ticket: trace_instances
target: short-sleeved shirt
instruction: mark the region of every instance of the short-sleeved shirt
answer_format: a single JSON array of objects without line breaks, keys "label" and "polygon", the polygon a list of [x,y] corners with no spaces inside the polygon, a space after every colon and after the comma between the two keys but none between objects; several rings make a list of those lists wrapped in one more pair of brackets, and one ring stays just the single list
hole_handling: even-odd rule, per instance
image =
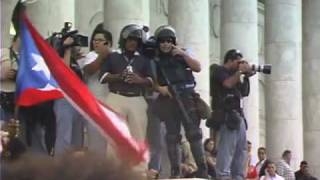
[{"label": "short-sleeved shirt", "polygon": [[[151,75],[150,60],[149,60],[143,56],[142,56],[137,53],[136,52],[132,59],[128,59],[123,53],[119,52],[112,52],[107,58],[102,66],[100,76],[102,78],[105,73],[116,74],[120,74],[125,70],[128,65],[131,65],[134,73],[136,73],[142,77],[151,77]],[[144,89],[143,85],[137,84],[130,84],[123,81],[117,82],[109,82],[109,90],[115,92],[113,91],[132,92],[142,92],[145,90]]]},{"label": "short-sleeved shirt", "polygon": [[[93,74],[89,75],[88,74],[84,74],[84,79],[88,86],[88,87],[98,99],[103,100],[106,96],[108,92],[108,89],[107,84],[103,84],[99,83],[98,78],[99,80],[99,71],[98,71]],[[93,51],[90,51],[86,56],[81,59],[77,61],[81,69],[82,69],[87,65],[94,62],[97,59],[98,55],[98,54]]]},{"label": "short-sleeved shirt", "polygon": [[11,53],[9,48],[4,48],[6,49],[1,49],[1,53],[0,51],[1,57],[0,61],[1,73],[0,90],[4,92],[15,92],[16,86],[16,82],[12,80],[5,80],[1,78],[4,77],[4,73],[8,70],[13,69],[17,70],[17,58],[13,57],[11,57],[10,53]]},{"label": "short-sleeved shirt", "polygon": [[211,68],[211,74],[210,81],[212,100],[212,108],[214,109],[218,109],[223,108],[223,102],[225,97],[229,94],[236,95],[240,100],[241,96],[240,91],[238,90],[236,86],[232,88],[227,88],[223,86],[223,82],[227,79],[231,77],[235,72],[227,69],[223,66],[215,64],[213,64]]}]

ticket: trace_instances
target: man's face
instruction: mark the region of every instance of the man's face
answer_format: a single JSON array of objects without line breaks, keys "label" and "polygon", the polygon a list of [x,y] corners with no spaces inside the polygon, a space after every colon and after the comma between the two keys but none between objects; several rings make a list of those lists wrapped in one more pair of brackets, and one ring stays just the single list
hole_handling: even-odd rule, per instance
[{"label": "man's face", "polygon": [[96,34],[95,35],[92,42],[94,51],[96,51],[98,54],[104,46],[107,46],[109,49],[111,45],[111,43],[105,39],[104,34],[100,33]]},{"label": "man's face", "polygon": [[266,170],[269,175],[271,176],[275,176],[276,168],[274,163],[269,163],[267,166]]},{"label": "man's face", "polygon": [[173,42],[171,38],[166,38],[164,39],[160,39],[159,42],[159,48],[162,53],[170,53],[173,47]]},{"label": "man's face", "polygon": [[290,164],[292,158],[292,154],[290,153],[288,153],[284,158],[285,161],[289,164]]},{"label": "man's face", "polygon": [[242,61],[242,59],[243,58],[239,57],[238,58],[233,60],[232,62],[231,60],[231,69],[234,70],[238,70],[239,66],[239,65]]},{"label": "man's face", "polygon": [[304,173],[302,174],[308,175],[309,173],[309,168],[307,164],[302,164],[304,165],[300,165],[302,166],[300,167],[302,172]]},{"label": "man's face", "polygon": [[139,39],[130,37],[128,38],[127,39],[125,43],[125,50],[131,52],[135,52],[137,50],[138,46],[138,40]]},{"label": "man's face", "polygon": [[206,145],[206,150],[211,152],[212,150],[213,152],[214,146],[214,141],[210,140]]},{"label": "man's face", "polygon": [[252,144],[248,143],[247,144],[247,151],[250,152],[251,152],[252,148]]},{"label": "man's face", "polygon": [[261,161],[265,159],[266,159],[266,154],[265,150],[261,149],[258,150],[258,155],[259,161]]}]

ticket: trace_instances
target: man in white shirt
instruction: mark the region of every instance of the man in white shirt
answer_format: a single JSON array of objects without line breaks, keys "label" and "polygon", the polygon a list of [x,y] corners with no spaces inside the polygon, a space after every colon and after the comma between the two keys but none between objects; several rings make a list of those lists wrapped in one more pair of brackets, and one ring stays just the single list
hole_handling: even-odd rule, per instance
[{"label": "man in white shirt", "polygon": [[285,180],[295,180],[295,177],[294,172],[290,166],[290,162],[292,157],[291,151],[289,150],[285,150],[282,155],[282,159],[278,162],[276,163],[277,171],[279,175],[285,178]]},{"label": "man in white shirt", "polygon": [[[106,58],[111,51],[112,41],[112,36],[110,32],[105,30],[101,27],[97,26],[92,35],[90,45],[90,52],[83,58],[77,61],[84,74],[84,79],[90,90],[99,100],[103,102],[109,92],[107,84],[102,84],[98,81],[99,77],[100,68]],[[88,124],[87,129],[88,145],[88,149],[102,155],[106,153],[106,148],[107,144],[106,139],[97,129],[97,128],[90,124]]]},{"label": "man in white shirt", "polygon": [[274,163],[270,161],[268,163],[267,161],[266,175],[263,176],[259,179],[262,180],[284,180],[284,178],[280,176],[276,173],[276,167]]}]

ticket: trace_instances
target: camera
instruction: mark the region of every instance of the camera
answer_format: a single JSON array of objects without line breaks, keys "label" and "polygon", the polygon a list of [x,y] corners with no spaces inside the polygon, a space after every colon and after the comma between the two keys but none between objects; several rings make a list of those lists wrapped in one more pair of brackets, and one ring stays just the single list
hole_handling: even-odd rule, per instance
[{"label": "camera", "polygon": [[[64,52],[64,49],[70,47],[78,46],[83,47],[88,47],[88,37],[80,34],[78,34],[78,30],[75,30],[71,31],[72,25],[72,23],[70,22],[66,22],[65,21],[64,26],[60,32],[56,32],[51,35],[47,40],[53,48],[55,48],[59,53],[61,56]],[[70,37],[73,39],[73,43],[67,46],[63,46],[63,43],[66,38],[67,38]]]},{"label": "camera", "polygon": [[[64,26],[60,32],[56,32],[51,35],[47,40],[53,48],[57,51],[60,56],[60,57],[64,57],[65,49],[71,47],[71,57],[69,66],[77,75],[80,79],[83,79],[81,69],[77,62],[77,60],[79,57],[81,47],[88,47],[88,37],[83,35],[78,34],[78,30],[75,30],[71,31],[72,26],[72,22],[66,22],[65,21]],[[73,43],[68,45],[63,45],[64,41],[69,37],[73,38]]]},{"label": "camera", "polygon": [[157,45],[156,40],[154,36],[151,36],[151,37],[144,41],[143,40],[142,50],[142,54],[147,57],[150,58],[151,58],[155,57],[156,53]]},{"label": "camera", "polygon": [[272,65],[270,64],[266,64],[260,65],[252,64],[251,67],[252,71],[264,73],[262,74],[271,74]]}]

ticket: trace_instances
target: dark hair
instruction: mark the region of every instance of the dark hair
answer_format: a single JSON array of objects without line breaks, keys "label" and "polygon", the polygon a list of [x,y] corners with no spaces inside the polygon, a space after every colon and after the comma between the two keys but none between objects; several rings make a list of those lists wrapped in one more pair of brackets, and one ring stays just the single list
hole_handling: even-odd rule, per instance
[{"label": "dark hair", "polygon": [[304,165],[308,165],[308,162],[304,160],[300,162],[300,166]]},{"label": "dark hair", "polygon": [[228,50],[225,55],[224,58],[224,64],[228,62],[230,60],[232,61],[238,59],[238,58],[242,58],[243,56],[241,52],[239,51],[241,50],[234,49],[230,49],[232,50]]},{"label": "dark hair", "polygon": [[274,162],[270,160],[267,159],[262,166],[260,170],[261,171],[257,173],[259,173],[259,177],[266,175],[265,174],[265,170],[269,164],[274,164]]},{"label": "dark hair", "polygon": [[253,145],[252,144],[249,140],[248,141],[247,139],[247,144]]},{"label": "dark hair", "polygon": [[289,150],[285,150],[282,155],[282,157],[286,157],[287,155],[291,154],[291,151]]},{"label": "dark hair", "polygon": [[262,150],[266,152],[266,148],[264,147],[260,147],[259,146],[258,151]]},{"label": "dark hair", "polygon": [[204,150],[209,152],[213,155],[215,155],[216,151],[215,153],[215,148],[211,151],[207,150],[207,147],[206,147],[209,142],[212,141],[214,142],[214,139],[210,138],[207,138],[204,142],[203,147],[204,145]]},{"label": "dark hair", "polygon": [[105,39],[107,40],[105,41],[109,41],[112,47],[113,41],[111,32],[108,31],[104,29],[103,24],[101,23],[97,25],[94,30],[91,36],[90,43],[90,51],[94,50],[93,49],[93,40],[95,35],[98,34],[103,34]]}]

